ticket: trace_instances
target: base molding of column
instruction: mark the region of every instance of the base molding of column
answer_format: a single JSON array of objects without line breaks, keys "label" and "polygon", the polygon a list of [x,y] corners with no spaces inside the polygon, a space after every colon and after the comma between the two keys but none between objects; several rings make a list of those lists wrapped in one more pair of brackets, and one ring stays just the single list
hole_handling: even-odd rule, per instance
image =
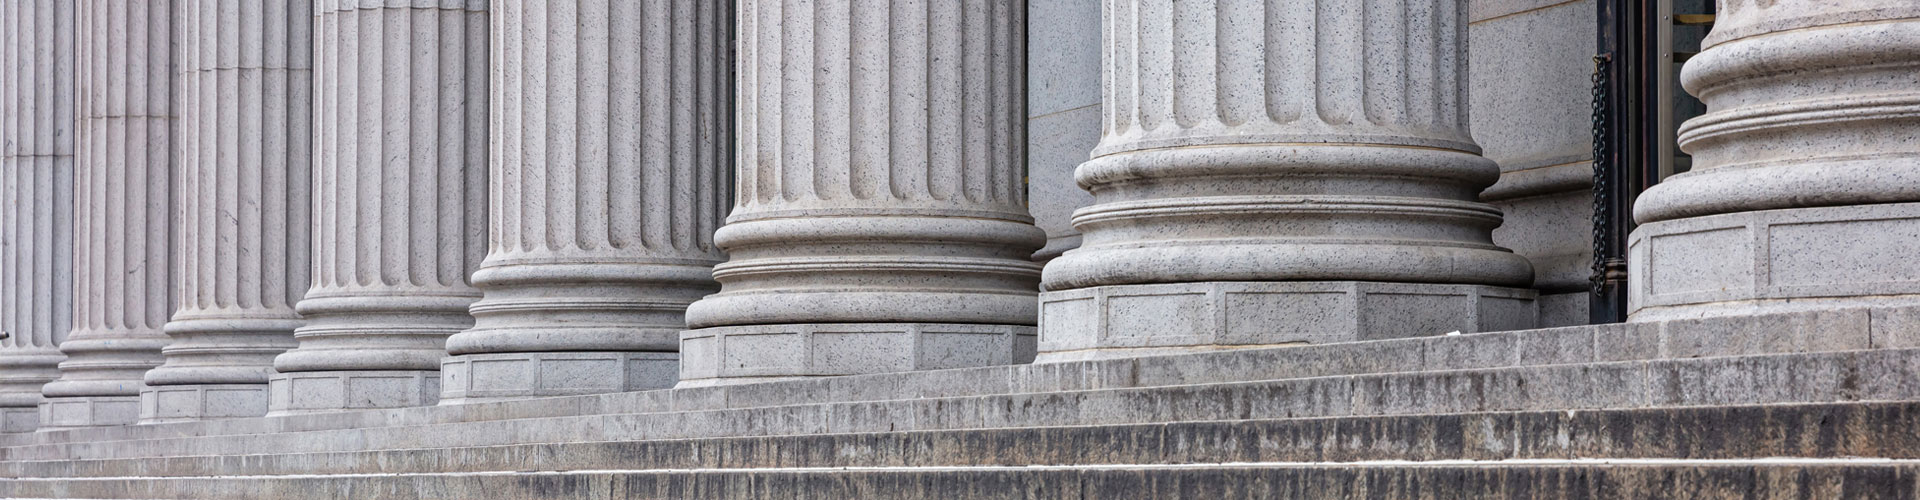
[{"label": "base molding of column", "polygon": [[35,407],[0,407],[0,434],[29,432],[37,430],[39,426],[39,409]]},{"label": "base molding of column", "polygon": [[680,357],[676,352],[574,351],[562,352],[487,353],[450,356],[442,360],[440,405],[449,405],[528,398],[622,392],[672,388],[678,380]]},{"label": "base molding of column", "polygon": [[440,372],[432,370],[359,370],[276,373],[270,377],[268,385],[268,416],[280,416],[370,409],[432,406],[438,403],[440,392]]},{"label": "base molding of column", "polygon": [[80,396],[45,398],[39,405],[39,430],[127,425],[138,422],[140,415],[140,396]]},{"label": "base molding of column", "polygon": [[1912,259],[1912,250],[1920,247],[1920,202],[1756,211],[1661,221],[1639,225],[1629,240],[1629,284],[1630,320],[1636,322],[1723,316],[1768,314],[1853,307],[1891,307],[1920,305],[1920,260]]},{"label": "base molding of column", "polygon": [[691,330],[681,333],[680,388],[713,386],[798,378],[928,370],[1029,363],[1035,355],[1037,332],[1035,326],[927,323],[830,323],[727,326]]},{"label": "base molding of column", "polygon": [[194,384],[196,385],[150,386],[140,392],[140,424],[147,424],[215,419],[257,417],[265,415],[268,409],[267,385],[262,384]]},{"label": "base molding of column", "polygon": [[1040,293],[1040,337],[1038,363],[1077,361],[1294,344],[1318,344],[1465,333],[1528,329],[1538,323],[1537,294],[1535,290],[1477,285],[1360,282],[1210,282],[1105,286]]}]

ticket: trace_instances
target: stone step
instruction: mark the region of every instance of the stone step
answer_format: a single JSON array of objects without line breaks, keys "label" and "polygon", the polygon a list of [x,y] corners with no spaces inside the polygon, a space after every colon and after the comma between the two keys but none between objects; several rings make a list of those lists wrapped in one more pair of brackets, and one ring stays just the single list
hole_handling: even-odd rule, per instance
[{"label": "stone step", "polygon": [[1815,352],[1908,346],[1897,318],[1914,313],[1905,309],[1853,309],[1750,317],[1593,326],[1219,352],[1100,361],[887,374],[700,389],[610,394],[439,407],[350,412],[297,416],[67,430],[0,436],[0,444],[273,433],[628,412],[665,405],[685,410],[774,406],[783,402],[860,401],[1241,381],[1372,373],[1795,352]]},{"label": "stone step", "polygon": [[1920,400],[1920,349],[1880,350],[1749,356],[1303,378],[1266,381],[846,403],[819,403],[740,409],[679,411],[666,404],[649,412],[250,435],[244,438],[215,436],[23,445],[3,449],[5,460],[99,459],[204,455],[246,455],[488,446],[519,444],[1027,427],[1483,412],[1645,408],[1755,404]]},{"label": "stone step", "polygon": [[1920,491],[1920,461],[1849,459],[1796,459],[1788,460],[1568,460],[1318,463],[1271,463],[1167,465],[1089,465],[1034,467],[947,467],[547,471],[543,472],[253,476],[190,478],[119,477],[74,479],[17,479],[0,482],[0,498],[45,498],[247,500],[350,498],[361,500],[615,498],[732,499],[1011,500],[1238,499],[1432,499],[1523,500],[1558,498],[1598,500],[1659,498],[1679,500],[1704,499],[1786,500],[1818,499],[1913,499]]},{"label": "stone step", "polygon": [[755,408],[829,402],[866,402],[1238,382],[1356,375],[1752,355],[1920,347],[1920,332],[1909,332],[1901,319],[1920,316],[1917,308],[1862,308],[1759,316],[1591,326],[1154,356],[1137,358],[883,374],[705,388],[606,394],[447,406],[80,429],[0,435],[0,446],[91,441],[114,441],[223,435],[248,435],[610,414]]},{"label": "stone step", "polygon": [[1521,412],[1197,422],[1163,424],[1027,428],[518,445],[325,453],[166,457],[125,459],[20,461],[0,463],[0,478],[256,476],[294,474],[376,474],[594,470],[612,465],[639,470],[829,467],[929,467],[1106,464],[1149,465],[1218,463],[1572,459],[1740,459],[1774,457],[1920,459],[1920,402],[1766,405],[1624,410]]}]

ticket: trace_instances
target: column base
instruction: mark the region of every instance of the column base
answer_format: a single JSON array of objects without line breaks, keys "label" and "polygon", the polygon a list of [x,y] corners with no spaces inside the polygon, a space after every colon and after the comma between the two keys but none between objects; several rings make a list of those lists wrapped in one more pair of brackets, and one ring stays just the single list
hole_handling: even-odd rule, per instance
[{"label": "column base", "polygon": [[1101,286],[1040,294],[1040,363],[1131,357],[1211,350],[1297,344],[1317,344],[1442,335],[1455,331],[1466,333],[1527,329],[1535,327],[1538,315],[1535,290],[1476,285],[1357,282],[1200,282],[1192,283]]},{"label": "column base", "polygon": [[1912,259],[1913,248],[1920,248],[1920,202],[1816,208],[1768,210],[1660,221],[1639,225],[1629,242],[1629,287],[1630,321],[1638,322],[1725,316],[1769,314],[1852,307],[1920,307],[1920,260]]},{"label": "column base", "polygon": [[440,405],[542,397],[636,391],[671,388],[677,382],[680,356],[674,352],[575,351],[571,352],[488,353],[452,356],[442,359]]},{"label": "column base", "polygon": [[797,378],[927,370],[1028,363],[1034,358],[1036,330],[1032,326],[922,323],[851,323],[843,324],[795,324],[710,327],[682,332],[680,381],[677,387],[701,387]]},{"label": "column base", "polygon": [[138,423],[140,415],[140,396],[84,396],[45,398],[39,407],[39,430],[127,425]]},{"label": "column base", "polygon": [[371,409],[431,406],[437,404],[440,392],[440,373],[432,370],[363,370],[359,371],[328,371],[275,373],[269,377],[267,416],[278,416]]},{"label": "column base", "polygon": [[39,426],[39,409],[35,407],[0,407],[0,433],[12,433],[31,432],[37,430]]},{"label": "column base", "polygon": [[266,414],[268,409],[267,386],[262,384],[206,384],[200,385],[150,386],[140,392],[140,423],[146,424],[231,418],[260,417]]}]

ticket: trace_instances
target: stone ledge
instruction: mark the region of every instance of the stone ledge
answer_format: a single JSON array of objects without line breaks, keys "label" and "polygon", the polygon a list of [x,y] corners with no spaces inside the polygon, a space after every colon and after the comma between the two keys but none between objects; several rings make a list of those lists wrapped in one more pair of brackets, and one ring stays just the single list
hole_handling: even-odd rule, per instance
[{"label": "stone ledge", "polygon": [[1206,282],[1198,283],[1105,286],[1041,293],[1039,363],[1174,353],[1222,348],[1300,344],[1320,344],[1532,328],[1538,321],[1534,290],[1486,286],[1359,282]]},{"label": "stone ledge", "polygon": [[268,416],[308,413],[335,412],[346,410],[431,406],[437,403],[440,392],[440,375],[438,371],[334,371],[275,373],[270,377],[268,385]]},{"label": "stone ledge", "polygon": [[932,370],[1025,363],[1034,359],[1034,326],[919,323],[853,323],[845,324],[799,324],[714,327],[682,332],[680,387],[686,388],[798,378]]},{"label": "stone ledge", "polygon": [[11,433],[30,432],[36,430],[39,425],[39,409],[35,407],[0,407],[0,433]]},{"label": "stone ledge", "polygon": [[469,354],[444,358],[441,367],[441,405],[466,404],[485,401],[650,390],[671,388],[678,380],[679,354],[674,352],[548,352]]}]

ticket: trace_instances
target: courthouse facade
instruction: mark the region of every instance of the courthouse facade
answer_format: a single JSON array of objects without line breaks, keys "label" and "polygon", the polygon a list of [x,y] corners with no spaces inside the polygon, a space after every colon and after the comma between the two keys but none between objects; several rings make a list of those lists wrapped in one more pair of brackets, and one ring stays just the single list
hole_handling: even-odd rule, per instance
[{"label": "courthouse facade", "polygon": [[1681,491],[1763,498],[1909,496],[1920,490],[1920,309],[1920,45],[1920,2],[1880,0],[0,0],[0,432],[0,496],[97,498],[762,497],[929,498],[1316,497],[1632,498]]}]

